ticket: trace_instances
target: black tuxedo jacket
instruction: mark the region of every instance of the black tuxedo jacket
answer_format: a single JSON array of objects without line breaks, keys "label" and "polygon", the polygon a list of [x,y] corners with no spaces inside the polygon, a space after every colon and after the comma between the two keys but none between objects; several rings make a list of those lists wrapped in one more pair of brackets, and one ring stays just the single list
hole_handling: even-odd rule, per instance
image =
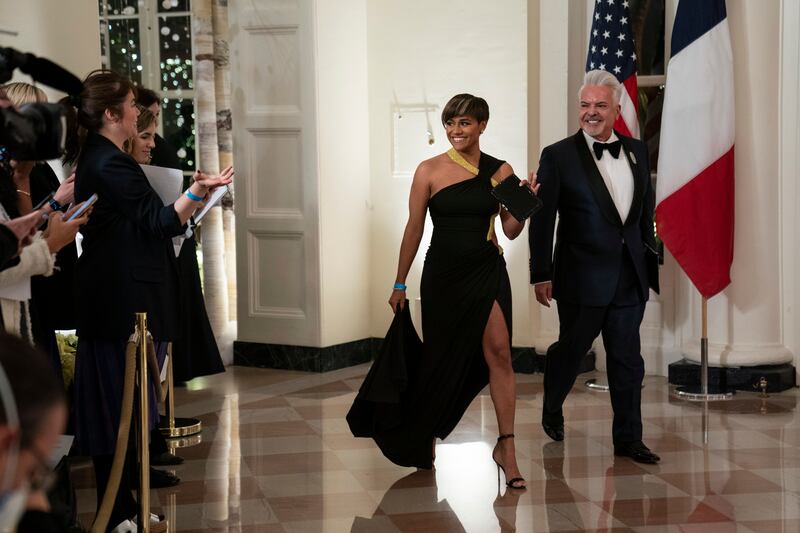
[{"label": "black tuxedo jacket", "polygon": [[[653,221],[654,207],[654,193],[651,182],[647,149],[643,142],[617,134],[623,148],[620,157],[627,157],[634,179],[634,194],[629,214],[624,225],[580,129],[576,134],[543,149],[536,177],[541,185],[539,192],[544,207],[532,217],[529,232],[531,284],[552,280],[554,298],[561,301],[590,306],[607,306],[614,297],[624,252],[630,255],[644,298],[649,294],[648,286],[658,292],[658,268]],[[552,244],[557,213],[559,218],[555,248]]]},{"label": "black tuxedo jacket", "polygon": [[182,234],[184,230],[172,205],[165,207],[136,162],[102,135],[89,134],[77,164],[75,192],[76,202],[84,201],[95,192],[99,196],[89,221],[82,229],[82,253],[77,264],[77,333],[79,337],[98,339],[125,339],[134,331],[134,312],[148,312],[148,328],[156,340],[174,340],[178,333],[178,275],[171,237]]}]

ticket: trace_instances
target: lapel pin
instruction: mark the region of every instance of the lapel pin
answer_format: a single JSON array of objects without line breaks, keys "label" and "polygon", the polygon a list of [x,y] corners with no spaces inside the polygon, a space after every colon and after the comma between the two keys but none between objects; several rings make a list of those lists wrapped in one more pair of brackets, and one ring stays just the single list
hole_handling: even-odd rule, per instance
[{"label": "lapel pin", "polygon": [[637,163],[635,156],[632,151],[629,154],[632,162],[635,166]]}]

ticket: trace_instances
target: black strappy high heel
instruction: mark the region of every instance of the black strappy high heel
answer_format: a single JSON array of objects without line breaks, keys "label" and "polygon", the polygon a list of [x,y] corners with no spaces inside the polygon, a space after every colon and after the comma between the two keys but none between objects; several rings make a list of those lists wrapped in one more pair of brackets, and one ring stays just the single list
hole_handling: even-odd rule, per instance
[{"label": "black strappy high heel", "polygon": [[[506,487],[514,489],[523,490],[527,489],[527,485],[516,485],[516,483],[525,482],[525,479],[521,477],[516,477],[509,480],[508,478],[506,481]],[[494,451],[492,457],[498,468],[498,486],[500,482],[500,471],[502,470],[504,475],[507,478],[505,471],[504,466],[497,461],[494,456]],[[512,434],[508,434],[500,435],[497,439],[498,444],[503,440],[512,438],[516,435]],[[495,448],[497,450],[497,444]]]}]

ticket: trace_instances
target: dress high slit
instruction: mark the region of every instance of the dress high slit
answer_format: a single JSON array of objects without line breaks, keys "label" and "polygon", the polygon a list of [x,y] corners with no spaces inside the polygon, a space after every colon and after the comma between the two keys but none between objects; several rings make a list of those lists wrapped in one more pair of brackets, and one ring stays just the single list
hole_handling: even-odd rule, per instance
[{"label": "dress high slit", "polygon": [[502,251],[494,241],[493,225],[500,208],[498,201],[491,195],[492,177],[503,162],[481,153],[478,176],[445,187],[431,197],[428,205],[434,227],[430,245],[426,255],[421,281],[423,352],[415,368],[410,370],[402,425],[373,436],[386,456],[396,464],[421,468],[432,468],[432,439],[444,439],[451,433],[474,398],[489,382],[489,373],[482,347],[483,337],[494,302],[498,302],[506,324],[510,345],[512,328],[512,312],[510,284]]}]

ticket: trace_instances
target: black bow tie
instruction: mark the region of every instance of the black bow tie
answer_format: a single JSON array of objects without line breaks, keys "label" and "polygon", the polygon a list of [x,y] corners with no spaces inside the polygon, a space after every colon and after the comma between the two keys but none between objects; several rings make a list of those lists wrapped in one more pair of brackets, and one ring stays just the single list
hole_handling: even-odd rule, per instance
[{"label": "black bow tie", "polygon": [[609,143],[605,143],[595,142],[591,145],[598,161],[603,156],[603,150],[608,150],[612,157],[616,159],[618,158],[620,153],[621,147],[621,142],[619,140]]}]

